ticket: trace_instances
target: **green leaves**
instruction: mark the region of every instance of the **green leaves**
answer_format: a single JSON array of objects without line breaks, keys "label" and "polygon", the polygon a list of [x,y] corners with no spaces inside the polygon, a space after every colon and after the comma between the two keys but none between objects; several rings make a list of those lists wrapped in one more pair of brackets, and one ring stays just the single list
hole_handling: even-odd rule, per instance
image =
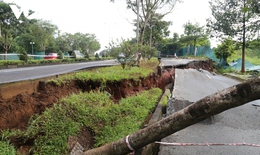
[{"label": "green leaves", "polygon": [[0,154],[7,155],[16,155],[16,152],[14,146],[13,146],[7,141],[0,141]]},{"label": "green leaves", "polygon": [[[62,99],[51,107],[47,109],[40,115],[33,115],[29,121],[27,131],[12,131],[11,134],[2,132],[4,144],[8,149],[13,147],[8,145],[7,138],[13,137],[21,139],[27,142],[33,140],[34,142],[33,146],[29,152],[36,155],[45,154],[69,154],[68,145],[68,137],[78,135],[82,128],[91,128],[95,133],[96,146],[102,145],[122,137],[141,128],[147,117],[153,110],[156,105],[158,100],[162,93],[160,89],[156,88],[142,92],[137,95],[125,98],[117,103],[113,103],[111,96],[106,90],[106,84],[117,84],[124,80],[129,79],[134,83],[139,84],[140,79],[147,77],[153,71],[157,64],[157,60],[151,60],[140,67],[133,67],[128,70],[122,70],[120,66],[116,66],[103,68],[98,68],[87,71],[78,72],[73,74],[64,75],[49,81],[60,87],[68,85],[71,81],[75,82],[76,81],[85,84],[86,81],[91,80],[97,82],[101,82],[100,87],[100,91],[73,94],[68,97]],[[0,141],[0,146],[2,145]]]},{"label": "green leaves", "polygon": [[[9,4],[4,2],[0,1],[0,34],[1,32],[0,39],[0,45],[4,50],[6,54],[11,47],[14,41],[14,39],[22,33],[26,23],[24,18],[17,19],[9,6]],[[7,59],[6,55],[5,57],[5,61]],[[20,19],[22,20],[20,21],[19,19]]]},{"label": "green leaves", "polygon": [[226,59],[234,53],[234,42],[230,39],[226,39],[221,43],[223,44],[218,45],[217,48],[214,49],[214,52],[217,58],[220,59],[222,58],[226,60]]},{"label": "green leaves", "polygon": [[25,134],[28,137],[35,137],[33,149],[32,148],[33,154],[68,154],[67,145],[68,137],[77,135],[82,127],[89,127],[94,130],[96,143],[95,146],[99,146],[118,139],[140,129],[145,121],[148,115],[153,111],[162,92],[159,88],[155,88],[143,92],[135,96],[133,96],[123,99],[115,105],[107,93],[99,92],[95,92],[74,94],[69,97],[63,99],[51,108],[45,110],[43,114],[33,116],[30,120],[28,128]]},{"label": "green leaves", "polygon": [[[207,19],[207,27],[211,30],[211,34],[216,37],[225,38],[223,37],[229,36],[238,38],[242,38],[243,37],[241,31],[245,30],[248,35],[248,39],[253,33],[258,26],[258,25],[260,14],[256,11],[259,4],[254,0],[233,1],[225,0],[223,1],[212,1],[210,2],[210,6],[213,18],[211,18]],[[247,26],[243,27],[243,25],[244,24]]]},{"label": "green leaves", "polygon": [[[226,0],[222,1],[212,1],[210,2],[210,6],[212,13],[213,18],[211,18],[207,19],[209,31],[211,31],[211,35],[222,39],[229,37],[236,38],[238,42],[242,42],[242,61],[244,62],[245,60],[245,49],[246,41],[251,39],[255,37],[256,33],[259,29],[260,15],[258,11],[259,3],[258,1],[254,0],[245,0],[237,1]],[[245,72],[245,67],[244,63],[242,63],[241,70],[241,72]]]}]

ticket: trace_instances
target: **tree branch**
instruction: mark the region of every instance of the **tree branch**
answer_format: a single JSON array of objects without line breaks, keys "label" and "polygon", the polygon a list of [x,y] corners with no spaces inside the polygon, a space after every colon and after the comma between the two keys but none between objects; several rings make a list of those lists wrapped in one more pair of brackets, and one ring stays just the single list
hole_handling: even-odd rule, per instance
[{"label": "tree branch", "polygon": [[260,78],[254,78],[256,79],[249,80],[245,82],[228,88],[206,97],[177,112],[170,116],[145,128],[138,131],[128,136],[127,140],[129,145],[128,146],[126,143],[126,137],[119,140],[105,145],[98,148],[86,151],[82,154],[87,155],[118,155],[125,154],[131,152],[129,146],[136,150],[141,148],[149,144],[159,140],[187,127],[197,123],[211,116],[215,115],[224,111],[244,104],[254,100],[260,99]]}]

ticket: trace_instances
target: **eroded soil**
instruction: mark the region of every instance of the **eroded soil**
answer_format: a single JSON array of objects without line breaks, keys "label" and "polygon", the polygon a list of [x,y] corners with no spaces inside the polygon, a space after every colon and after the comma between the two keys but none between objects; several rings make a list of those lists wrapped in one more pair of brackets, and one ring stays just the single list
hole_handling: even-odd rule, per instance
[{"label": "eroded soil", "polygon": [[[94,82],[90,80],[84,83],[76,80],[72,81],[72,82],[65,84],[59,86],[54,83],[48,83],[45,81],[40,81],[37,86],[33,93],[23,92],[16,95],[8,94],[8,96],[13,96],[9,98],[4,98],[2,94],[0,94],[0,130],[11,129],[15,129],[26,130],[28,121],[31,115],[36,114],[41,114],[47,107],[52,107],[53,103],[57,103],[60,99],[65,97],[71,94],[81,92],[87,92],[91,90],[99,90],[102,84],[98,82]],[[166,85],[174,82],[174,68],[165,68],[162,72],[161,76],[158,75],[156,71],[152,73],[146,78],[141,79],[137,82],[133,80],[125,80],[118,82],[108,81],[106,85],[105,91],[109,92],[112,96],[112,99],[116,102],[123,98],[133,95],[143,90],[147,90],[151,88],[156,87],[160,88],[164,90]],[[76,137],[70,137],[68,140],[69,148],[72,149],[76,142],[80,142],[81,146],[82,144],[85,150],[92,147],[94,142],[93,135],[90,129],[83,128],[81,134]],[[25,143],[18,139],[11,139],[11,142],[18,148],[19,152],[23,154],[27,154],[30,147],[33,143],[29,141]],[[193,68],[197,69],[202,68],[207,70],[212,71],[212,64],[207,62],[196,63],[190,64],[186,66],[180,66],[180,68]]]}]

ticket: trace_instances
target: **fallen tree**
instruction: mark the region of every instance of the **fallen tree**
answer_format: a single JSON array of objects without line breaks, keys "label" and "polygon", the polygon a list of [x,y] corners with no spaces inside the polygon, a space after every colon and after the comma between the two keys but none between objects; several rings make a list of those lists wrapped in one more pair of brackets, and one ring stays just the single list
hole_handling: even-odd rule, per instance
[{"label": "fallen tree", "polygon": [[254,100],[260,99],[260,78],[254,78],[256,79],[249,80],[237,85],[228,88],[206,97],[177,112],[170,116],[147,127],[125,137],[119,140],[94,149],[85,151],[83,154],[86,155],[121,155],[126,154],[139,149],[147,145],[156,141],[160,141],[161,139],[187,127],[197,123],[209,117],[220,113],[231,108],[237,107]]}]

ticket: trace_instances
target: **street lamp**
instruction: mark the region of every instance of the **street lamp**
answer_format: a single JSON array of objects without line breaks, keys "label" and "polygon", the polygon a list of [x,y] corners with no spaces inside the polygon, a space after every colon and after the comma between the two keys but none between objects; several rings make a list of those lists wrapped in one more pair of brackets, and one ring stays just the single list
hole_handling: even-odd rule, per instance
[{"label": "street lamp", "polygon": [[[33,50],[33,45],[36,43],[34,42],[30,42],[30,43],[32,46],[32,55],[34,55]],[[34,56],[33,57],[34,59]]]}]

